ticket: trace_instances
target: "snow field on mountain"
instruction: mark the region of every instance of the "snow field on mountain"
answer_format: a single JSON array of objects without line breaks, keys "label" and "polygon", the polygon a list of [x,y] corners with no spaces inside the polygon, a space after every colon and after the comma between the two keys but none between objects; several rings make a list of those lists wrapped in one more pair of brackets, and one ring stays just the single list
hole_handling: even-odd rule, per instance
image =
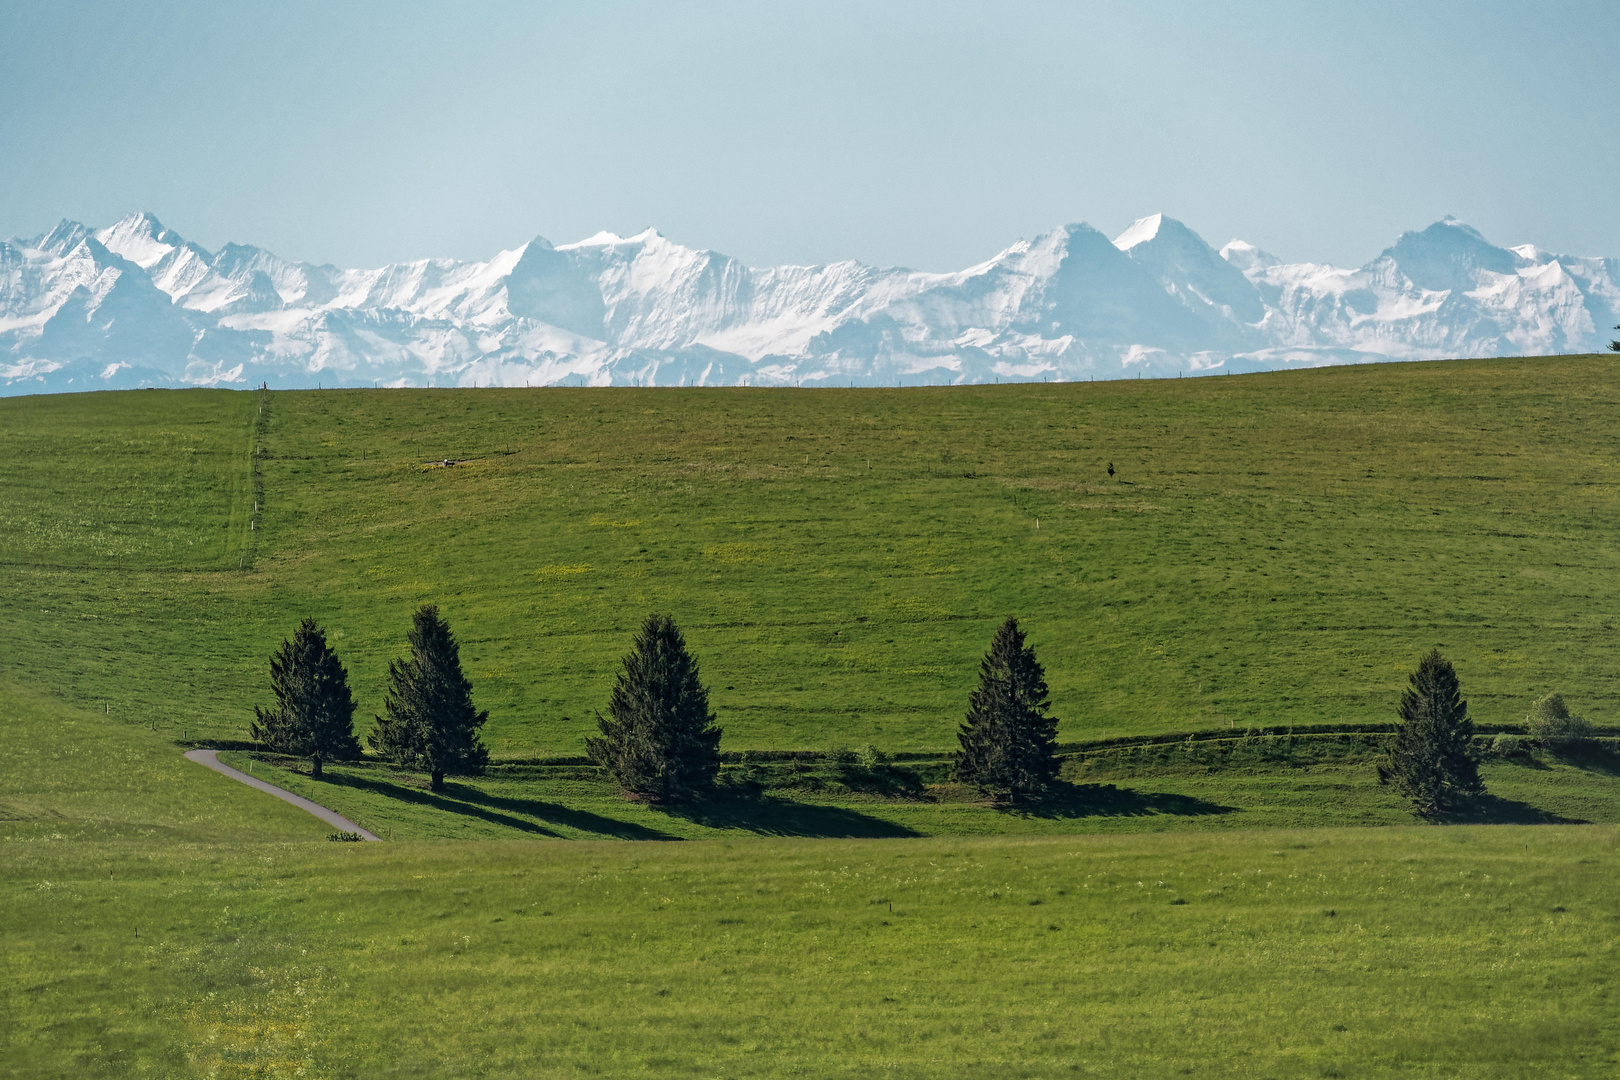
[{"label": "snow field on mountain", "polygon": [[1530,245],[1500,249],[1452,218],[1409,234],[1360,270],[1281,261],[1240,240],[1215,250],[1184,225],[1159,213],[1139,220],[1111,241],[1087,225],[1071,225],[1013,245],[978,265],[950,274],[874,268],[853,262],[753,269],[719,253],[685,248],[651,229],[627,238],[607,233],[557,247],[540,237],[480,263],[430,258],[363,271],[289,262],[259,248],[231,243],[211,254],[144,213],[97,231],[65,220],[45,235],[0,245],[0,391],[15,393],[153,385],[531,385],[582,379],[596,385],[890,385],[899,382],[980,383],[1003,378],[1067,380],[1229,372],[1374,360],[1572,353],[1600,350],[1620,308],[1620,260],[1557,256]]}]

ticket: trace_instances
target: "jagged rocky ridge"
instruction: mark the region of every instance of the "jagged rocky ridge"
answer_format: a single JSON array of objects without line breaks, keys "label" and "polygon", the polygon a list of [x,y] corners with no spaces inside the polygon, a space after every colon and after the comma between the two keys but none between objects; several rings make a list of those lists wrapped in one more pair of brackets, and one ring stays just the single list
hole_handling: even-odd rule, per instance
[{"label": "jagged rocky ridge", "polygon": [[141,213],[98,231],[66,220],[41,237],[0,243],[0,393],[20,393],[154,385],[303,386],[597,384],[890,385],[1201,374],[1368,361],[1597,351],[1620,316],[1620,260],[1558,255],[1527,246],[1501,249],[1453,218],[1407,234],[1364,268],[1286,263],[1237,240],[1217,252],[1186,226],[1161,214],[1141,219],[1113,241],[1087,225],[1070,225],[1014,245],[982,264],[947,275],[853,263],[752,268],[718,253],[683,248],[652,230],[627,238],[606,233],[556,248],[542,237],[479,264],[431,259],[363,271],[289,262],[259,248],[231,243],[211,253]]}]

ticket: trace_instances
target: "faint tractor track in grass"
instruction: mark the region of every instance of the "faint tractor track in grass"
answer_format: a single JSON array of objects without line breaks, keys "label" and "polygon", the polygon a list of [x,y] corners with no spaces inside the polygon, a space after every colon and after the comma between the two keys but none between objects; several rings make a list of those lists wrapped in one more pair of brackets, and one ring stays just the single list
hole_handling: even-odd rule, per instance
[{"label": "faint tractor track in grass", "polygon": [[257,404],[250,450],[250,489],[253,505],[249,520],[249,530],[245,549],[239,561],[239,570],[253,570],[258,544],[258,535],[262,525],[262,511],[265,499],[265,485],[262,463],[267,452],[265,443],[269,420],[268,407],[270,396],[267,389],[261,389]]}]

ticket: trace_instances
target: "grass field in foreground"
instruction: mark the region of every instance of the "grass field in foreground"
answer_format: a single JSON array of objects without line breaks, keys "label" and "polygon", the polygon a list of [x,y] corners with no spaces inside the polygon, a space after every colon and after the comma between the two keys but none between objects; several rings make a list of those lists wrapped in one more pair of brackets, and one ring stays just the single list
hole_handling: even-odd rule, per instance
[{"label": "grass field in foreground", "polygon": [[8,844],[0,884],[0,969],[5,990],[0,1075],[14,1077],[179,1075],[348,1077],[797,1076],[1610,1077],[1619,1069],[1617,834],[1611,826],[1548,826],[977,839],[570,844],[542,843],[284,845]]},{"label": "grass field in foreground", "polygon": [[1214,726],[1386,720],[1418,651],[1438,643],[1456,663],[1479,720],[1515,721],[1533,696],[1557,688],[1598,722],[1615,721],[1620,433],[1612,424],[1614,359],[1583,357],[1350,367],[1225,378],[883,391],[651,390],[330,391],[270,394],[261,437],[256,394],[206,391],[71,395],[0,400],[0,452],[17,465],[0,476],[0,568],[9,602],[0,613],[8,669],[21,681],[168,731],[240,737],[253,703],[266,700],[266,656],[304,613],[328,624],[369,718],[416,603],[439,602],[457,630],[496,754],[577,752],[638,621],[651,608],[673,612],[700,658],[731,747],[948,748],[993,625],[1017,613],[1047,666],[1064,739]]}]

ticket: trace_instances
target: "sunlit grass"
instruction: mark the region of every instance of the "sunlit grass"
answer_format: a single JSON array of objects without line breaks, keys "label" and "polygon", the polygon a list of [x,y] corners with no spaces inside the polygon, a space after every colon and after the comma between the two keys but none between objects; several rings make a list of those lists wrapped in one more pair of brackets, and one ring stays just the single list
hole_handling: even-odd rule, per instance
[{"label": "sunlit grass", "polygon": [[235,570],[245,550],[254,394],[141,392],[0,401],[0,447],[17,466],[0,477],[0,564],[12,602],[1,615],[13,672],[84,703],[108,702],[160,727],[239,736],[265,687],[264,658],[304,613],[320,617],[352,671],[365,717],[379,709],[382,679],[417,602],[439,602],[458,631],[496,754],[578,752],[637,621],[652,608],[674,612],[703,663],[730,746],[948,749],[989,630],[1008,612],[1020,616],[1047,667],[1065,738],[1210,726],[1386,719],[1417,651],[1437,643],[1456,663],[1479,719],[1518,720],[1532,696],[1557,688],[1598,722],[1613,722],[1618,438],[1610,417],[1611,360],[1597,357],[1373,366],[1214,379],[893,391],[693,390],[330,391],[270,394],[262,538],[253,572]]},{"label": "sunlit grass", "polygon": [[1176,1076],[1610,1076],[1620,1064],[1620,1031],[1612,1005],[1617,837],[1613,827],[1478,827],[1103,837],[599,844],[518,843],[187,847],[142,844],[8,846],[0,897],[8,1017],[1,1054],[11,1076],[182,1074],[352,1076]]},{"label": "sunlit grass", "polygon": [[453,621],[499,756],[577,752],[637,620],[652,607],[674,612],[704,664],[730,747],[948,749],[990,628],[1016,612],[1048,666],[1064,737],[1387,718],[1416,650],[1438,642],[1457,663],[1479,719],[1516,721],[1531,696],[1556,688],[1600,724],[1614,722],[1615,460],[1607,359],[1578,358],[1344,369],[1214,380],[897,392],[629,391],[332,392],[271,395],[260,499],[250,461],[258,396],[213,392],[0,399],[0,570],[8,602],[0,607],[0,1074],[8,1076],[855,1076],[1608,1077],[1620,1068],[1614,1001],[1617,832],[1620,810],[1611,758],[1493,757],[1478,820],[1551,825],[1341,828],[1412,821],[1352,739],[1338,756],[1212,763],[1173,746],[1085,757],[1046,803],[999,809],[929,773],[870,791],[826,769],[769,768],[695,808],[632,806],[587,770],[499,770],[431,797],[414,775],[334,765],[330,783],[270,772],[393,839],[385,844],[329,844],[318,820],[181,759],[175,736],[237,737],[266,690],[265,657],[303,613],[321,617],[352,672],[367,717],[415,603],[439,602]]},{"label": "sunlit grass", "polygon": [[16,851],[19,844],[73,841],[138,840],[156,844],[233,840],[316,839],[330,830],[311,816],[185,760],[169,738],[142,725],[126,723],[105,714],[71,707],[30,687],[0,677],[0,851]]}]

